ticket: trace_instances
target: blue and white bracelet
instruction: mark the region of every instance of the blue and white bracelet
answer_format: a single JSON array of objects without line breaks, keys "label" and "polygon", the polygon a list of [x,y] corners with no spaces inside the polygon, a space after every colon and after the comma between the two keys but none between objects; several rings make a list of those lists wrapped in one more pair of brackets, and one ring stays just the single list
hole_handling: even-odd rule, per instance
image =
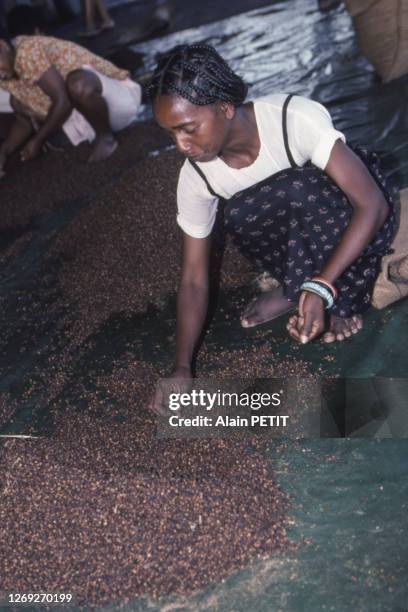
[{"label": "blue and white bracelet", "polygon": [[317,282],[311,281],[306,281],[301,285],[300,290],[310,292],[315,294],[322,298],[326,303],[326,309],[331,309],[334,303],[334,299],[332,293],[325,287],[321,284]]}]

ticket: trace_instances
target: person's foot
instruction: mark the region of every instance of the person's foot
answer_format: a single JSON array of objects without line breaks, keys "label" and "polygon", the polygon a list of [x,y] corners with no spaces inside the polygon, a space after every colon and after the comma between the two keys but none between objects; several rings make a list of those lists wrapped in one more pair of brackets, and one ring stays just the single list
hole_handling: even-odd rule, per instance
[{"label": "person's foot", "polygon": [[295,304],[284,297],[282,287],[280,286],[262,294],[250,302],[245,309],[241,317],[241,325],[244,327],[254,327],[263,323],[270,321],[291,310],[295,307]]},{"label": "person's foot", "polygon": [[[355,315],[350,318],[345,319],[331,314],[330,318],[329,329],[323,334],[322,338],[325,343],[331,343],[337,341],[342,341],[357,333],[363,326],[363,320],[361,315]],[[299,321],[299,315],[296,314],[290,317],[286,327],[290,334],[291,329],[298,329]]]},{"label": "person's foot", "polygon": [[326,343],[330,343],[336,341],[341,341],[352,336],[362,329],[363,325],[363,320],[361,315],[355,315],[350,318],[346,319],[333,315],[331,315],[329,329],[323,336],[323,341]]},{"label": "person's foot", "polygon": [[116,149],[118,145],[117,141],[113,135],[114,134],[102,134],[104,135],[97,136],[95,142],[93,150],[88,160],[90,162],[98,162],[106,159],[111,156]]}]

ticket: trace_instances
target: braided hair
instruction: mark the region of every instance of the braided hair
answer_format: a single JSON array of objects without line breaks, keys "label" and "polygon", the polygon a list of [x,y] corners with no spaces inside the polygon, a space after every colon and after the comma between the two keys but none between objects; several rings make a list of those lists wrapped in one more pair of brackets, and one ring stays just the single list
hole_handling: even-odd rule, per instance
[{"label": "braided hair", "polygon": [[186,99],[193,104],[201,106],[212,104],[219,100],[230,103],[237,107],[244,103],[248,88],[247,83],[231,69],[227,63],[212,46],[205,44],[194,44],[192,45],[178,45],[160,57],[148,89],[149,95],[153,103],[158,96],[176,94]]}]

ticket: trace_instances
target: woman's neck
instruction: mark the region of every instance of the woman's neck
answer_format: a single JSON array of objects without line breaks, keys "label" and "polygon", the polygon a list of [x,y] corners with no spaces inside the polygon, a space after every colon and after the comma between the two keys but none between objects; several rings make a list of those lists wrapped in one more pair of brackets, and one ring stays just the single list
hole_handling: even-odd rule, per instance
[{"label": "woman's neck", "polygon": [[237,108],[230,130],[228,139],[224,147],[219,156],[225,163],[231,167],[238,169],[250,165],[255,161],[259,154],[260,148],[260,141],[253,102],[249,102]]}]

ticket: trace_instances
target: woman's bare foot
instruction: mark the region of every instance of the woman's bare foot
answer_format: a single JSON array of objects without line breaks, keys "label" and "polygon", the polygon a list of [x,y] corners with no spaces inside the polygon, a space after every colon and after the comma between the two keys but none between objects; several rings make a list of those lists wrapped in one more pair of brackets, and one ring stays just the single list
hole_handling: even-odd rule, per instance
[{"label": "woman's bare foot", "polygon": [[[329,330],[323,334],[323,341],[326,343],[331,343],[337,341],[342,341],[345,339],[350,337],[358,332],[363,326],[363,320],[361,315],[354,315],[352,318],[345,319],[331,314]],[[298,329],[300,321],[298,315],[290,317],[286,327],[290,334],[291,329]]]},{"label": "woman's bare foot", "polygon": [[270,321],[291,310],[295,307],[295,304],[284,297],[282,287],[280,286],[262,294],[250,302],[245,309],[241,317],[241,325],[244,327],[254,327],[260,324]]},{"label": "woman's bare foot", "polygon": [[336,341],[341,341],[352,336],[362,329],[363,325],[363,320],[361,315],[355,315],[350,318],[346,319],[333,315],[330,316],[330,326],[328,331],[323,336],[323,342],[330,343]]},{"label": "woman's bare foot", "polygon": [[118,145],[117,141],[113,135],[114,134],[104,134],[97,136],[95,142],[93,150],[88,160],[90,162],[96,162],[101,161],[108,158],[116,149]]}]

